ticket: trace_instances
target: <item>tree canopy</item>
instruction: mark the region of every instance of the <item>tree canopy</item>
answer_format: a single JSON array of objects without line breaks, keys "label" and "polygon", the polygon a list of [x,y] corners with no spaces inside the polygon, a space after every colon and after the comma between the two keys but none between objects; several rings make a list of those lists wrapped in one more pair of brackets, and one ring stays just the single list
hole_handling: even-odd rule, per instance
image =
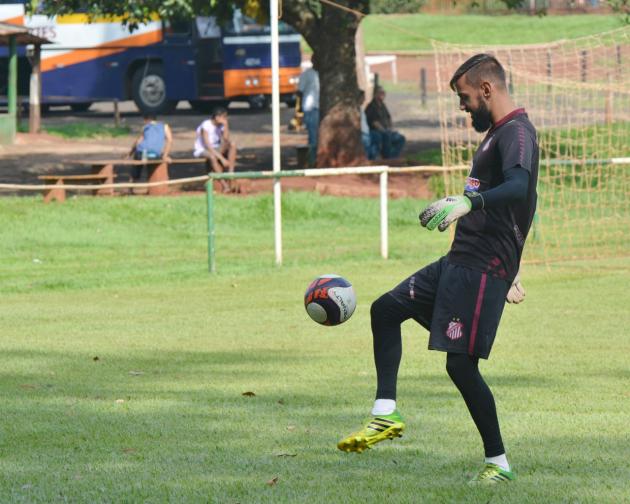
[{"label": "tree canopy", "polygon": [[[280,3],[281,18],[301,34],[313,50],[313,62],[320,74],[320,132],[317,158],[319,166],[346,166],[359,163],[365,158],[360,137],[359,95],[356,66],[355,36],[363,16],[369,12],[370,0],[335,0],[334,4],[328,0],[286,0]],[[36,7],[38,13],[51,16],[79,12],[85,13],[93,18],[104,16],[115,16],[132,29],[158,16],[163,19],[180,19],[214,15],[220,20],[226,20],[231,17],[235,8],[240,8],[244,14],[261,22],[269,17],[269,0],[146,0],[142,2],[135,0],[49,0]]]},{"label": "tree canopy", "polygon": [[118,16],[122,18],[124,23],[133,28],[149,20],[157,14],[161,18],[167,19],[190,18],[197,16],[212,15],[222,19],[227,19],[232,15],[234,8],[241,8],[246,15],[259,19],[266,17],[268,13],[268,4],[263,0],[171,0],[164,1],[156,0],[147,0],[140,2],[133,0],[97,0],[93,1],[77,0],[52,0],[37,5],[29,3],[30,8],[36,8],[38,13],[51,16],[81,12],[93,17],[102,16]]}]

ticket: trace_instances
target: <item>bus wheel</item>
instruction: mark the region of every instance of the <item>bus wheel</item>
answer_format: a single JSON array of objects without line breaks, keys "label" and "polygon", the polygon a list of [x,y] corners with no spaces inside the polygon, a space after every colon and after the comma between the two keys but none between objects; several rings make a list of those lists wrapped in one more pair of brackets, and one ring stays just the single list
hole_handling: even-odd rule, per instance
[{"label": "bus wheel", "polygon": [[162,65],[153,63],[147,66],[142,66],[135,71],[132,78],[132,94],[135,104],[142,113],[162,114],[172,112],[175,108],[178,102],[167,99],[166,88]]},{"label": "bus wheel", "polygon": [[270,104],[270,99],[268,96],[261,94],[257,95],[249,96],[248,101],[251,109],[256,110],[260,110],[267,109]]},{"label": "bus wheel", "polygon": [[212,101],[198,100],[190,100],[189,102],[192,108],[197,112],[203,114],[210,114],[218,107],[228,108],[230,102],[227,100]]},{"label": "bus wheel", "polygon": [[85,102],[83,103],[74,103],[70,105],[72,111],[75,112],[85,112],[89,110],[92,105],[92,102]]}]

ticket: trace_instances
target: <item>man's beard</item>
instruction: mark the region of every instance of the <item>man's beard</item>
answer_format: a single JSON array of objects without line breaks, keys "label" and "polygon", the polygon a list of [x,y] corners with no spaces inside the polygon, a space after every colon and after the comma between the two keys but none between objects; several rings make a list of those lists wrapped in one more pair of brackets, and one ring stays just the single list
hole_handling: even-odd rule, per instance
[{"label": "man's beard", "polygon": [[491,119],[491,115],[484,101],[480,101],[479,108],[476,112],[471,112],[472,125],[475,130],[480,133],[487,131],[492,125]]}]

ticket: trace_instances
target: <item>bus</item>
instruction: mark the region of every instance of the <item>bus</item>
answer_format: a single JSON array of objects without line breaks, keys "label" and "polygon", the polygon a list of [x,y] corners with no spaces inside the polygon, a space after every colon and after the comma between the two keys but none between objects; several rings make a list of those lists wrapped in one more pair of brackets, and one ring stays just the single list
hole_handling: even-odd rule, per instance
[{"label": "bus", "polygon": [[[132,31],[122,24],[122,18],[97,18],[90,21],[85,13],[48,17],[40,14],[26,15],[23,3],[0,1],[0,22],[25,25],[32,33],[53,42],[41,47],[42,93],[43,109],[59,105],[70,105],[74,111],[86,111],[94,102],[132,99],[141,112],[160,114],[171,112],[179,101],[187,100],[195,110],[206,113],[218,105],[226,106],[233,101],[246,101],[253,108],[268,107],[271,95],[271,41],[270,26],[260,24],[236,10],[230,21],[219,25],[215,17],[198,17],[193,20],[161,20],[156,16]],[[279,37],[280,86],[281,100],[290,106],[294,104],[301,67],[300,35],[281,21]],[[18,69],[18,96],[27,98],[30,69],[27,48],[19,48]],[[7,75],[7,47],[0,49],[0,75]],[[0,80],[0,93],[6,102],[6,79]]]}]

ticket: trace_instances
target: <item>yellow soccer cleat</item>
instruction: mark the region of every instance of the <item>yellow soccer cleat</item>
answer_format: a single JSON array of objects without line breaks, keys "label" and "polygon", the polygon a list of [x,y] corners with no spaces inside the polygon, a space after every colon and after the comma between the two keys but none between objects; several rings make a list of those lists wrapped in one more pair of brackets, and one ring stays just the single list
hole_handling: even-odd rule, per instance
[{"label": "yellow soccer cleat", "polygon": [[337,445],[338,449],[345,452],[356,452],[360,453],[368,449],[373,445],[381,441],[388,439],[392,440],[398,437],[402,437],[402,433],[405,427],[400,414],[398,411],[394,411],[391,415],[380,415],[372,418],[368,421],[363,429],[348,436],[340,441]]},{"label": "yellow soccer cleat", "polygon": [[494,484],[514,481],[516,478],[514,473],[504,469],[493,463],[486,463],[484,469],[479,474],[469,481],[469,484],[475,485],[482,484],[480,485]]}]

